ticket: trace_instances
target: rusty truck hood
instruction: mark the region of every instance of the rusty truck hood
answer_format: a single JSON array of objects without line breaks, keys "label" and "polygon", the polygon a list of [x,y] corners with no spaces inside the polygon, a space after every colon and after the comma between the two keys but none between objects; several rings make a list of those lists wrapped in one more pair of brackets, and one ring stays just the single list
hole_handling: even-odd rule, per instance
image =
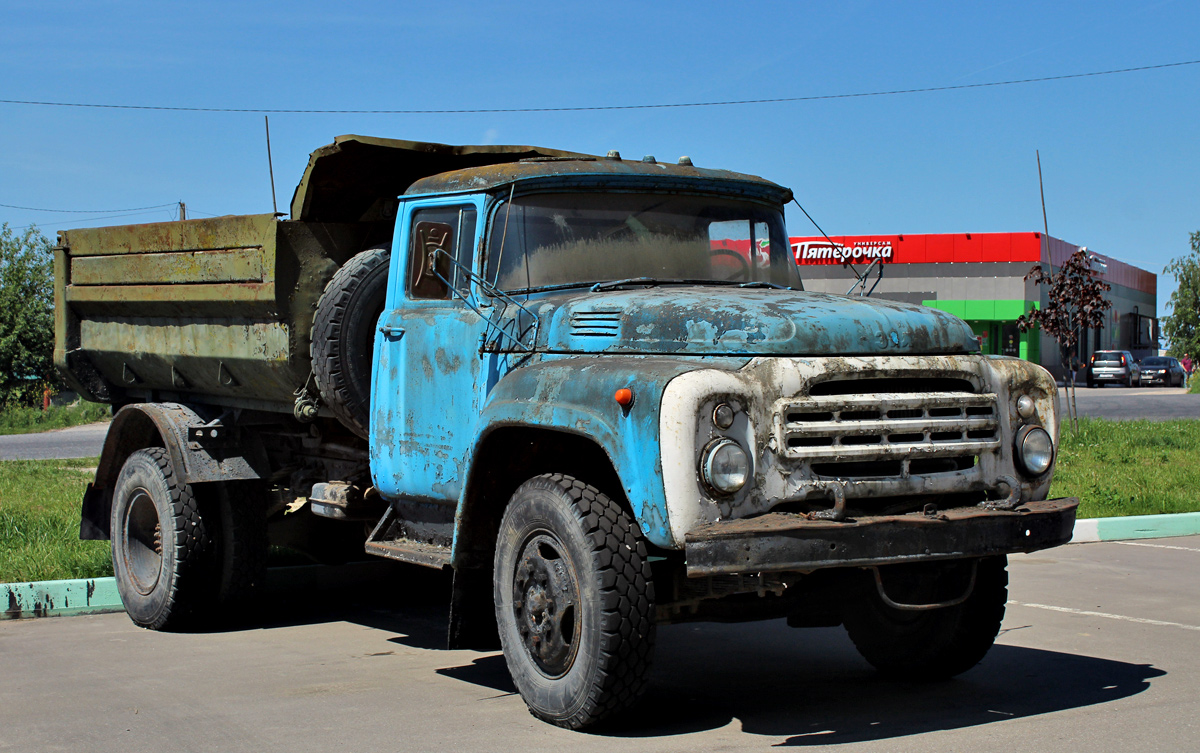
[{"label": "rusty truck hood", "polygon": [[898,302],[811,292],[707,286],[666,286],[657,288],[551,295],[536,301],[542,332],[538,344],[552,352],[579,353],[715,355],[797,355],[960,354],[979,351],[972,330],[959,318],[931,308]]}]

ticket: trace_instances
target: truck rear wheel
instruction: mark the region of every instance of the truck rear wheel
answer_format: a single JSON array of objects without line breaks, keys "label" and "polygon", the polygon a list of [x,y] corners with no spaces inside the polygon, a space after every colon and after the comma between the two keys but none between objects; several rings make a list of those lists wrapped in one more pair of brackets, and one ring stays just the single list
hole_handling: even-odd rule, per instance
[{"label": "truck rear wheel", "polygon": [[992,646],[1000,628],[1007,600],[1007,557],[1002,555],[980,559],[977,564],[974,589],[966,601],[956,606],[924,611],[899,610],[887,605],[876,592],[846,611],[844,624],[859,653],[878,670],[887,675],[901,680],[932,680],[947,679],[966,671],[977,664]]},{"label": "truck rear wheel", "polygon": [[191,487],[176,476],[167,452],[160,447],[135,451],[126,461],[115,484],[111,518],[111,537],[114,571],[119,592],[127,613],[136,624],[151,629],[178,629],[194,622],[211,592],[212,576],[211,566],[214,543],[212,532],[214,520],[201,513],[201,505]]},{"label": "truck rear wheel", "polygon": [[310,352],[315,379],[323,402],[345,426],[364,439],[368,437],[371,378],[375,329],[385,304],[390,247],[377,247],[361,252],[353,257],[336,272],[320,298],[315,314]]},{"label": "truck rear wheel", "polygon": [[269,548],[266,514],[266,492],[261,483],[251,480],[209,484],[216,495],[220,516],[220,529],[217,538],[219,577],[215,595],[217,602],[223,607],[245,607],[250,605],[254,596],[261,590],[266,578],[266,567]]},{"label": "truck rear wheel", "polygon": [[636,525],[618,504],[595,488],[569,476],[548,473],[523,483],[512,496],[501,522],[494,563],[494,599],[502,648],[514,682],[534,717],[575,730],[591,725],[631,705],[646,687],[655,636],[652,580],[644,541]]}]

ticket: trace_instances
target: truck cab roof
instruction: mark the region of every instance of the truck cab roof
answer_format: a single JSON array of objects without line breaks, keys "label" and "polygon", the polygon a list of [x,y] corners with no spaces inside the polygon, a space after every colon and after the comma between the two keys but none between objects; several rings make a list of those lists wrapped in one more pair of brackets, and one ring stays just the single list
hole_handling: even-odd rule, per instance
[{"label": "truck cab roof", "polygon": [[759,177],[728,171],[676,164],[626,160],[534,146],[510,145],[452,145],[352,135],[345,135],[314,151],[291,201],[291,219],[318,222],[354,222],[369,218],[381,203],[400,195],[426,195],[488,190],[522,180],[586,182],[588,175],[603,181],[606,186],[625,180],[650,187],[659,179],[676,187],[682,182],[743,195],[751,195],[782,203],[791,199],[790,190]]}]

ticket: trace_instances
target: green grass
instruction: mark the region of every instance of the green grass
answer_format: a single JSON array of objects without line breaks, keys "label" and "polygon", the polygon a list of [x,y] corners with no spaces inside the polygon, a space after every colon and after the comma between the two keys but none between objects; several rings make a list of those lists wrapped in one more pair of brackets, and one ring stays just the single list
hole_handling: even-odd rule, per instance
[{"label": "green grass", "polygon": [[45,411],[34,407],[9,406],[0,410],[0,435],[31,433],[75,426],[106,420],[111,417],[110,405],[87,402],[81,400],[72,405],[60,407],[54,406]]},{"label": "green grass", "polygon": [[97,459],[0,462],[0,583],[107,576],[112,574],[112,568],[109,541],[79,541],[80,504],[85,487],[92,478]]},{"label": "green grass", "polygon": [[1057,469],[1050,493],[1052,497],[1074,496],[1082,500],[1077,517],[1088,518],[1200,511],[1200,420],[1180,420],[1160,422],[1140,421],[1111,421],[1100,419],[1080,418],[1080,432],[1074,433],[1065,424],[1061,431]]}]

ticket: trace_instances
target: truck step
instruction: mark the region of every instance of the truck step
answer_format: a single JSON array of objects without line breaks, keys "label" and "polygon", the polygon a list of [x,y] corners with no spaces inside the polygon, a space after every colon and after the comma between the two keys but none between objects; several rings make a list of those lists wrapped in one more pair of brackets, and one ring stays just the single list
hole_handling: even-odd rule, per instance
[{"label": "truck step", "polygon": [[452,526],[454,507],[402,500],[397,500],[388,507],[368,537],[365,547],[367,553],[395,560],[439,569],[450,565],[453,536]]},{"label": "truck step", "polygon": [[440,569],[450,565],[451,561],[450,548],[427,543],[404,539],[383,541],[368,541],[365,545],[365,551],[370,554],[398,561]]}]

